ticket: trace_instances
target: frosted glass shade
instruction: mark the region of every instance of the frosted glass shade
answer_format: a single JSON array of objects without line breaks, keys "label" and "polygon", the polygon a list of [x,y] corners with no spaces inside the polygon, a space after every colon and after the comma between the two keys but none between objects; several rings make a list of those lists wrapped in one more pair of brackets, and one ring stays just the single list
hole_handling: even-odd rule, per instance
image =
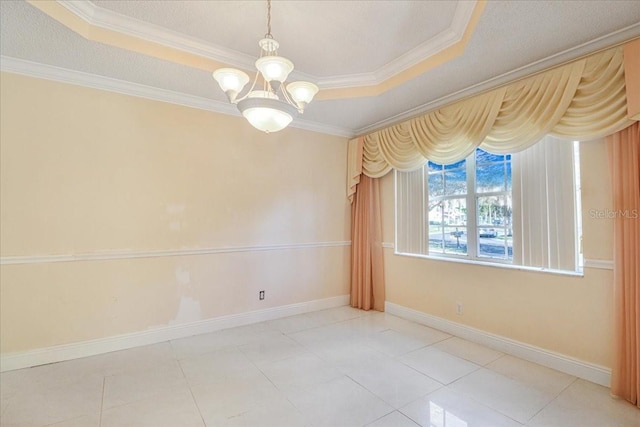
[{"label": "frosted glass shade", "polygon": [[243,111],[243,116],[248,120],[251,125],[260,130],[268,133],[280,131],[289,125],[293,119],[292,116],[284,112],[270,108],[260,107],[256,107],[254,108],[249,108]]},{"label": "frosted glass shade", "polygon": [[294,101],[300,105],[304,105],[310,103],[315,95],[319,90],[318,86],[309,82],[300,81],[291,83],[286,86],[287,91],[290,93]]},{"label": "frosted glass shade", "polygon": [[260,71],[264,79],[269,82],[274,81],[284,82],[294,68],[293,63],[288,59],[278,56],[263,56],[257,60],[255,64],[257,69]]},{"label": "frosted glass shade", "polygon": [[226,93],[230,91],[236,94],[240,92],[249,81],[249,76],[245,73],[239,70],[231,68],[221,68],[213,72],[213,77],[218,83],[222,90]]},{"label": "frosted glass shade", "polygon": [[[307,82],[294,82],[286,85],[286,89],[282,87],[295,65],[289,60],[278,55],[279,43],[268,34],[259,43],[261,50],[261,56],[254,64],[264,80],[264,84],[259,84],[266,90],[254,90],[258,81],[258,74],[245,97],[238,96],[250,79],[246,73],[232,68],[222,68],[214,71],[213,77],[228,97],[231,103],[236,104],[239,110],[252,126],[266,133],[280,131],[289,125],[297,114],[302,114],[306,105],[312,100],[319,89],[315,84]],[[285,99],[281,101],[277,94],[280,90]]]},{"label": "frosted glass shade", "polygon": [[280,131],[289,125],[292,121],[297,112],[294,107],[275,98],[275,95],[262,91],[253,91],[249,96],[238,103],[238,108],[251,125],[257,129],[267,133]]}]

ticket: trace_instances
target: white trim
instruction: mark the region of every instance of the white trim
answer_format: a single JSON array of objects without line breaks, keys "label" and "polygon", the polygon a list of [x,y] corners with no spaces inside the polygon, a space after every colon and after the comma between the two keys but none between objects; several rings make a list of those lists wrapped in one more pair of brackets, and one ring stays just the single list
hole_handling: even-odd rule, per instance
[{"label": "white trim", "polygon": [[[157,101],[229,115],[241,116],[236,107],[230,103],[192,95],[107,77],[58,67],[6,56],[0,56],[0,71],[22,75],[102,90]],[[349,138],[355,134],[349,129],[296,118],[290,126],[296,128]]]},{"label": "white trim", "polygon": [[492,261],[484,261],[476,259],[471,259],[467,258],[463,255],[459,255],[449,254],[451,255],[418,254],[403,252],[396,250],[393,255],[425,259],[429,260],[449,262],[499,268],[513,270],[527,271],[539,273],[561,275],[575,277],[584,277],[584,273],[581,271],[570,271],[550,269],[528,266],[516,265],[505,262],[501,262],[496,260]]},{"label": "white trim", "polygon": [[477,1],[458,1],[450,26],[430,39],[383,66],[378,70],[375,73],[378,78],[377,84],[381,83],[397,74],[435,55],[449,47],[461,41],[467,28],[476,7]]},{"label": "white trim", "polygon": [[365,135],[402,122],[461,100],[486,92],[546,70],[569,62],[603,49],[620,44],[640,36],[640,22],[629,26],[563,51],[541,59],[516,69],[488,79],[465,88],[385,119],[358,129],[354,132],[358,135]]},{"label": "white trim", "polygon": [[[122,14],[96,5],[90,1],[57,0],[59,4],[90,25],[137,38],[184,52],[230,64],[246,69],[252,70],[255,68],[254,63],[256,58],[246,54],[209,43],[203,40],[180,33],[158,25]],[[258,48],[256,42],[256,53]]]},{"label": "white trim", "polygon": [[[464,27],[460,33],[449,28],[438,34],[424,43],[396,58],[383,66],[374,72],[332,76],[318,79],[319,85],[321,89],[332,89],[349,88],[376,85],[380,84],[400,73],[448,48],[461,40],[468,22],[475,6],[475,2],[459,2],[456,11],[457,14],[460,10],[465,11],[465,8],[469,8],[469,13]],[[453,18],[456,22],[461,19]]]},{"label": "white trim", "polygon": [[[90,25],[134,37],[184,52],[218,61],[248,70],[254,70],[255,57],[181,33],[98,6],[89,1],[58,0],[59,4]],[[372,72],[359,74],[339,75],[322,78],[298,71],[293,72],[293,77],[316,82],[320,88],[325,89],[377,85],[460,41],[463,36],[475,9],[477,1],[458,1],[450,26],[435,36]]]},{"label": "white trim", "polygon": [[231,104],[224,102],[191,95],[112,78],[25,60],[2,55],[0,59],[0,71],[17,74],[75,85],[158,101],[226,114],[240,116],[239,111]]},{"label": "white trim", "polygon": [[457,323],[396,304],[387,301],[384,306],[387,313],[420,323],[468,340],[500,351],[565,373],[608,387],[611,379],[611,370],[605,367],[576,359],[568,356],[515,340]]},{"label": "white trim", "polygon": [[320,310],[348,305],[350,298],[349,294],[333,297],[231,315],[177,325],[172,325],[154,329],[75,343],[14,353],[4,354],[0,357],[0,372],[8,371],[95,355],[187,337],[274,319]]},{"label": "white trim", "polygon": [[353,130],[346,128],[322,123],[318,122],[301,119],[299,117],[294,119],[290,127],[296,128],[332,135],[338,136],[346,138],[352,138],[356,135]]},{"label": "white trim", "polygon": [[149,251],[141,251],[125,250],[97,253],[93,253],[58,255],[14,256],[0,257],[0,265],[31,264],[84,261],[111,260],[185,256],[219,254],[227,253],[250,252],[257,252],[301,249],[327,247],[336,247],[351,246],[351,241],[336,241],[332,242],[319,242],[292,244],[264,245],[237,247],[203,248]]},{"label": "white trim", "polygon": [[615,269],[614,268],[614,262],[611,260],[589,259],[585,258],[583,267],[588,268],[611,270]]},{"label": "white trim", "polygon": [[334,89],[360,87],[380,84],[400,73],[433,56],[451,46],[459,42],[462,38],[476,6],[476,0],[472,1],[459,1],[450,27],[444,30],[425,42],[394,59],[373,72],[332,76],[318,79],[318,83],[321,89]]}]

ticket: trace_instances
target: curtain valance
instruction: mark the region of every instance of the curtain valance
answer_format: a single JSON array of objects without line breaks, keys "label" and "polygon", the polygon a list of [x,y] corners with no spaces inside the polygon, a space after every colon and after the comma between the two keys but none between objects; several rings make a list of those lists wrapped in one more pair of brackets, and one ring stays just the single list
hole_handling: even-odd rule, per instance
[{"label": "curtain valance", "polygon": [[619,46],[477,96],[456,103],[388,128],[366,135],[362,143],[362,172],[369,177],[381,177],[393,169],[408,171],[421,167],[427,159],[440,163],[451,163],[465,158],[477,147],[496,153],[506,153],[524,150],[548,134],[567,139],[594,139],[617,132],[634,122],[627,117],[623,53],[623,47]]}]

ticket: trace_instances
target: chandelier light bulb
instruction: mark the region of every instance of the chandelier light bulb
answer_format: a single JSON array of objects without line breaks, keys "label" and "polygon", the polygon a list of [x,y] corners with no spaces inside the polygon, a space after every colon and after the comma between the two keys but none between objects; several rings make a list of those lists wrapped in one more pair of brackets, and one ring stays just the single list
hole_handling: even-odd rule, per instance
[{"label": "chandelier light bulb", "polygon": [[260,130],[267,133],[276,132],[285,128],[290,124],[297,112],[295,108],[288,103],[279,100],[276,94],[272,92],[263,90],[253,90],[245,98],[238,103],[238,107],[244,117],[248,120],[251,125]]},{"label": "chandelier light bulb", "polygon": [[240,92],[249,81],[249,76],[245,73],[239,70],[231,68],[224,68],[213,71],[213,77],[218,83],[221,89],[228,95],[230,100],[234,100],[236,95]]},{"label": "chandelier light bulb", "polygon": [[300,81],[298,82],[294,82],[287,85],[286,88],[295,102],[297,103],[300,108],[304,108],[306,104],[310,103],[315,95],[319,90],[318,86],[314,84],[309,82]]},{"label": "chandelier light bulb", "polygon": [[283,57],[277,56],[263,56],[257,60],[255,64],[257,69],[259,70],[265,80],[269,82],[273,81],[277,81],[281,83],[285,81],[292,70],[293,72],[294,67],[293,63],[289,60]]},{"label": "chandelier light bulb", "polygon": [[285,128],[292,122],[293,117],[287,113],[273,108],[261,107],[255,107],[253,108],[248,108],[242,112],[243,115],[253,127],[267,133],[276,132]]}]

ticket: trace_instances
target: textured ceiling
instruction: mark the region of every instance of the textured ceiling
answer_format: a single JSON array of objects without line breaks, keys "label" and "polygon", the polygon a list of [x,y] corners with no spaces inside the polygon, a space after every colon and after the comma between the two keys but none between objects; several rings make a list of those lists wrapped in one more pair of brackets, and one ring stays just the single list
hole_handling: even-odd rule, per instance
[{"label": "textured ceiling", "polygon": [[[274,1],[272,5],[272,33],[274,38],[281,42],[280,53],[294,61],[296,68],[307,74],[320,77],[369,72],[377,69],[430,39],[450,26],[457,5],[457,1],[403,1],[400,8],[396,1]],[[202,1],[198,2],[170,1],[152,2],[110,1],[93,1],[97,6],[166,28],[223,47],[254,57],[259,54],[258,40],[266,34],[266,1]]]},{"label": "textured ceiling", "polygon": [[[489,1],[462,54],[378,96],[313,102],[305,112],[304,120],[340,130],[345,134],[361,133],[539,70],[640,35],[640,1]],[[315,76],[329,76],[368,72],[380,67],[428,40],[451,23],[457,2],[379,1],[274,1],[272,32],[281,44],[281,53],[293,60],[297,68]],[[116,79],[208,99],[213,103],[225,102],[225,98],[207,71],[193,68],[87,40],[29,4],[21,1],[0,1],[0,52],[4,58],[15,58]],[[256,42],[265,32],[264,2],[96,1],[97,6],[251,57],[257,56]]]}]

